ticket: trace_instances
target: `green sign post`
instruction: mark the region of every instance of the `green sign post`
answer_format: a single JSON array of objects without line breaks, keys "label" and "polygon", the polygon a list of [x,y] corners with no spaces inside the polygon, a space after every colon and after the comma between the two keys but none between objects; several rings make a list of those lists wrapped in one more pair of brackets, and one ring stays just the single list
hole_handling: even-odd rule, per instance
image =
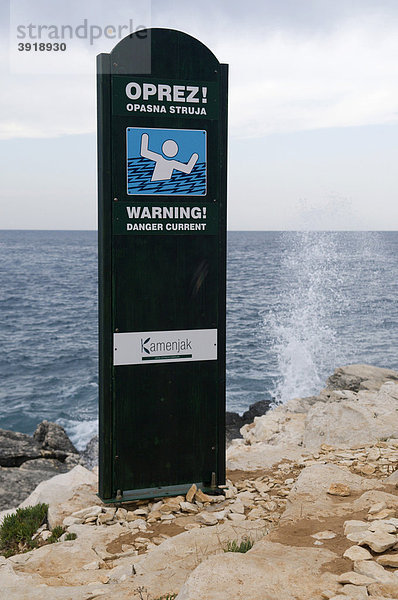
[{"label": "green sign post", "polygon": [[151,28],[124,38],[111,53],[98,55],[99,276],[100,496],[106,503],[185,493],[194,482],[207,492],[225,482],[225,323],[226,255],[227,67],[220,64],[210,50],[197,40],[179,31]]}]

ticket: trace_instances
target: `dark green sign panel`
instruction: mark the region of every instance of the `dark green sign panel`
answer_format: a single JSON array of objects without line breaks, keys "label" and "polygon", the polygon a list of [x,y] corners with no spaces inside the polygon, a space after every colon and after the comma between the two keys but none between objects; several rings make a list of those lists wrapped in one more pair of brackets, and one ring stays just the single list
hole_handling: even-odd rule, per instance
[{"label": "dark green sign panel", "polygon": [[111,53],[98,55],[99,262],[100,398],[100,497],[107,502],[171,495],[186,492],[193,483],[208,491],[225,482],[225,350],[227,66],[220,64],[210,50],[194,38],[175,30],[153,29],[139,32],[122,40]]}]

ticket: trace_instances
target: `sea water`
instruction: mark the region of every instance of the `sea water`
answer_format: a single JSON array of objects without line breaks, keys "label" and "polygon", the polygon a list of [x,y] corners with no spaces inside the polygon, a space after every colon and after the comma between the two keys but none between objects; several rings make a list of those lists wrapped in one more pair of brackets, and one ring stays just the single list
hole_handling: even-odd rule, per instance
[{"label": "sea water", "polygon": [[[317,393],[337,366],[352,363],[365,363],[398,369],[398,232],[229,232],[228,237],[227,339],[227,409],[243,413],[251,403],[264,399],[280,402]],[[98,380],[97,337],[97,233],[82,231],[1,231],[0,236],[0,428],[32,433],[42,419],[61,423],[80,450],[97,431]]]}]

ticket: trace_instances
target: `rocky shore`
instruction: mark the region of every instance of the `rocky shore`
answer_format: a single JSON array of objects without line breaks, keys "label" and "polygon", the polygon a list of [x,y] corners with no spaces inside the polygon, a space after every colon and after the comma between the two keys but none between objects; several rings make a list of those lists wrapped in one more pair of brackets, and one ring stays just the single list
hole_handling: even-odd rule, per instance
[{"label": "rocky shore", "polygon": [[[42,600],[107,598],[157,600],[168,595],[179,600],[243,600],[350,600],[365,599],[382,600],[398,598],[398,372],[363,365],[350,365],[336,370],[318,396],[292,400],[259,416],[241,428],[242,438],[234,440],[228,450],[228,482],[219,496],[208,496],[193,486],[186,496],[112,506],[103,505],[96,495],[97,473],[78,464],[68,471],[40,483],[22,505],[26,506],[44,502],[49,504],[47,523],[38,534],[44,540],[41,547],[26,553],[0,559],[0,596],[12,600]],[[25,447],[24,453],[33,452],[34,456],[18,465],[3,466],[2,469],[20,469],[29,462],[48,460],[68,465],[82,460],[76,452],[59,449],[48,437],[35,434],[36,450]],[[45,544],[49,529],[62,525],[66,532],[58,543]],[[250,541],[247,553],[233,552],[243,541]],[[65,456],[42,456],[42,452],[64,452]],[[75,540],[66,541],[66,533],[77,535]]]},{"label": "rocky shore", "polygon": [[57,424],[44,421],[37,426],[33,436],[17,432],[0,429],[0,510],[16,506],[30,494],[40,482],[70,470],[78,464],[91,468],[97,464],[98,452],[98,438],[96,437],[91,440],[84,452],[80,453],[75,448],[62,427]]},{"label": "rocky shore", "polygon": [[[16,506],[26,498],[40,482],[58,474],[67,472],[78,464],[92,470],[98,464],[98,435],[92,438],[85,449],[80,453],[73,445],[63,428],[58,424],[44,421],[37,426],[33,436],[17,432],[0,429],[0,510]],[[266,401],[260,401],[250,406],[248,410],[241,416],[237,413],[226,412],[226,440],[229,445],[234,438],[242,437],[240,430],[243,425],[251,423],[255,417],[265,414],[271,404]]]}]

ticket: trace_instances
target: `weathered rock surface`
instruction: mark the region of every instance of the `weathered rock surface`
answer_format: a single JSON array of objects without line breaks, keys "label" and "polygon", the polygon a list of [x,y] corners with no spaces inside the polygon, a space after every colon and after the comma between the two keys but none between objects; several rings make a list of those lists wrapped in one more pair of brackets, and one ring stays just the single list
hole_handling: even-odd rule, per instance
[{"label": "weathered rock surface", "polygon": [[[221,496],[210,496],[193,486],[185,496],[137,502],[120,506],[103,505],[96,494],[96,473],[79,466],[40,484],[22,505],[49,502],[48,524],[50,528],[60,525],[67,529],[60,542],[6,559],[0,556],[0,596],[10,600],[86,600],[98,598],[125,600],[137,597],[159,598],[178,593],[178,600],[218,599],[285,600],[333,600],[382,600],[398,598],[398,476],[394,472],[398,463],[398,434],[377,439],[381,431],[390,431],[397,411],[397,383],[389,373],[346,367],[320,396],[296,400],[256,418],[254,423],[243,427],[245,439],[233,441],[229,450],[229,464],[240,465],[241,471],[230,471]],[[353,440],[348,439],[347,423],[332,424],[318,406],[332,407],[330,420],[336,419],[335,406],[359,406],[367,419],[373,401],[375,432],[368,430],[370,441],[355,442],[361,432],[353,430]],[[341,444],[326,443],[320,427],[313,425],[320,414]],[[238,547],[242,541],[255,543],[247,553],[226,551]],[[49,459],[34,458],[10,469],[19,470]],[[50,533],[45,527],[36,533],[44,545]],[[322,443],[306,446],[306,439],[322,438]],[[76,540],[66,541],[67,533],[77,534]],[[352,389],[338,389],[339,385],[350,385]]]},{"label": "weathered rock surface", "polygon": [[327,380],[326,385],[326,389],[335,390],[350,390],[356,392],[363,390],[378,391],[383,384],[388,381],[398,382],[398,372],[388,369],[380,368],[368,365],[356,364],[343,367],[337,368],[333,374]]},{"label": "weathered rock surface", "polygon": [[336,585],[336,576],[322,572],[323,565],[335,559],[336,555],[326,549],[294,548],[264,540],[258,542],[250,551],[243,555],[231,553],[210,557],[195,569],[182,587],[177,597],[178,600],[197,600],[202,597],[214,600],[249,598],[253,600],[282,600],[296,598],[319,599],[324,589]]},{"label": "weathered rock surface", "polygon": [[0,466],[5,467],[18,467],[27,460],[37,459],[42,457],[42,448],[40,444],[35,441],[32,437],[26,434],[0,429]]},{"label": "weathered rock surface", "polygon": [[232,439],[241,438],[242,436],[240,432],[241,427],[246,424],[252,423],[255,417],[265,415],[271,407],[271,401],[265,400],[261,400],[249,406],[251,407],[241,415],[235,412],[226,412],[226,440],[228,444]]},{"label": "weathered rock surface", "polygon": [[20,504],[35,488],[40,482],[49,479],[58,474],[66,472],[71,466],[54,459],[41,459],[26,461],[20,467],[0,468],[0,511]]},{"label": "weathered rock surface", "polygon": [[[241,430],[243,441],[234,440],[228,450],[228,468],[233,469],[242,469],[255,470],[264,466],[272,466],[283,457],[294,460],[318,450],[322,446],[327,445],[348,448],[361,444],[369,446],[388,439],[398,439],[398,372],[365,365],[350,365],[337,369],[328,381],[328,385],[319,395],[301,399],[293,399],[287,403],[270,410],[265,415],[255,417],[254,422],[243,426]],[[364,473],[372,474],[373,465],[363,464]],[[250,451],[245,450],[250,445]]]},{"label": "weathered rock surface", "polygon": [[71,469],[80,462],[80,457],[61,425],[44,421],[38,425],[33,437],[26,434],[4,430],[0,430],[0,510],[15,506],[24,500],[35,488],[40,482]]},{"label": "weathered rock surface", "polygon": [[66,433],[63,427],[58,424],[44,420],[37,427],[33,435],[34,440],[44,449],[59,450],[67,453],[78,453]]},{"label": "weathered rock surface", "polygon": [[98,435],[95,435],[88,443],[86,447],[81,454],[81,464],[87,468],[90,469],[94,468],[98,463],[98,459],[99,445]]},{"label": "weathered rock surface", "polygon": [[331,464],[315,464],[304,469],[299,476],[288,497],[287,504],[283,519],[294,520],[299,518],[322,517],[333,515],[344,515],[352,512],[351,497],[342,497],[338,500],[327,492],[332,484],[337,482],[348,486],[355,495],[371,488],[381,488],[382,486],[378,480],[369,480],[352,473],[347,469]]}]

